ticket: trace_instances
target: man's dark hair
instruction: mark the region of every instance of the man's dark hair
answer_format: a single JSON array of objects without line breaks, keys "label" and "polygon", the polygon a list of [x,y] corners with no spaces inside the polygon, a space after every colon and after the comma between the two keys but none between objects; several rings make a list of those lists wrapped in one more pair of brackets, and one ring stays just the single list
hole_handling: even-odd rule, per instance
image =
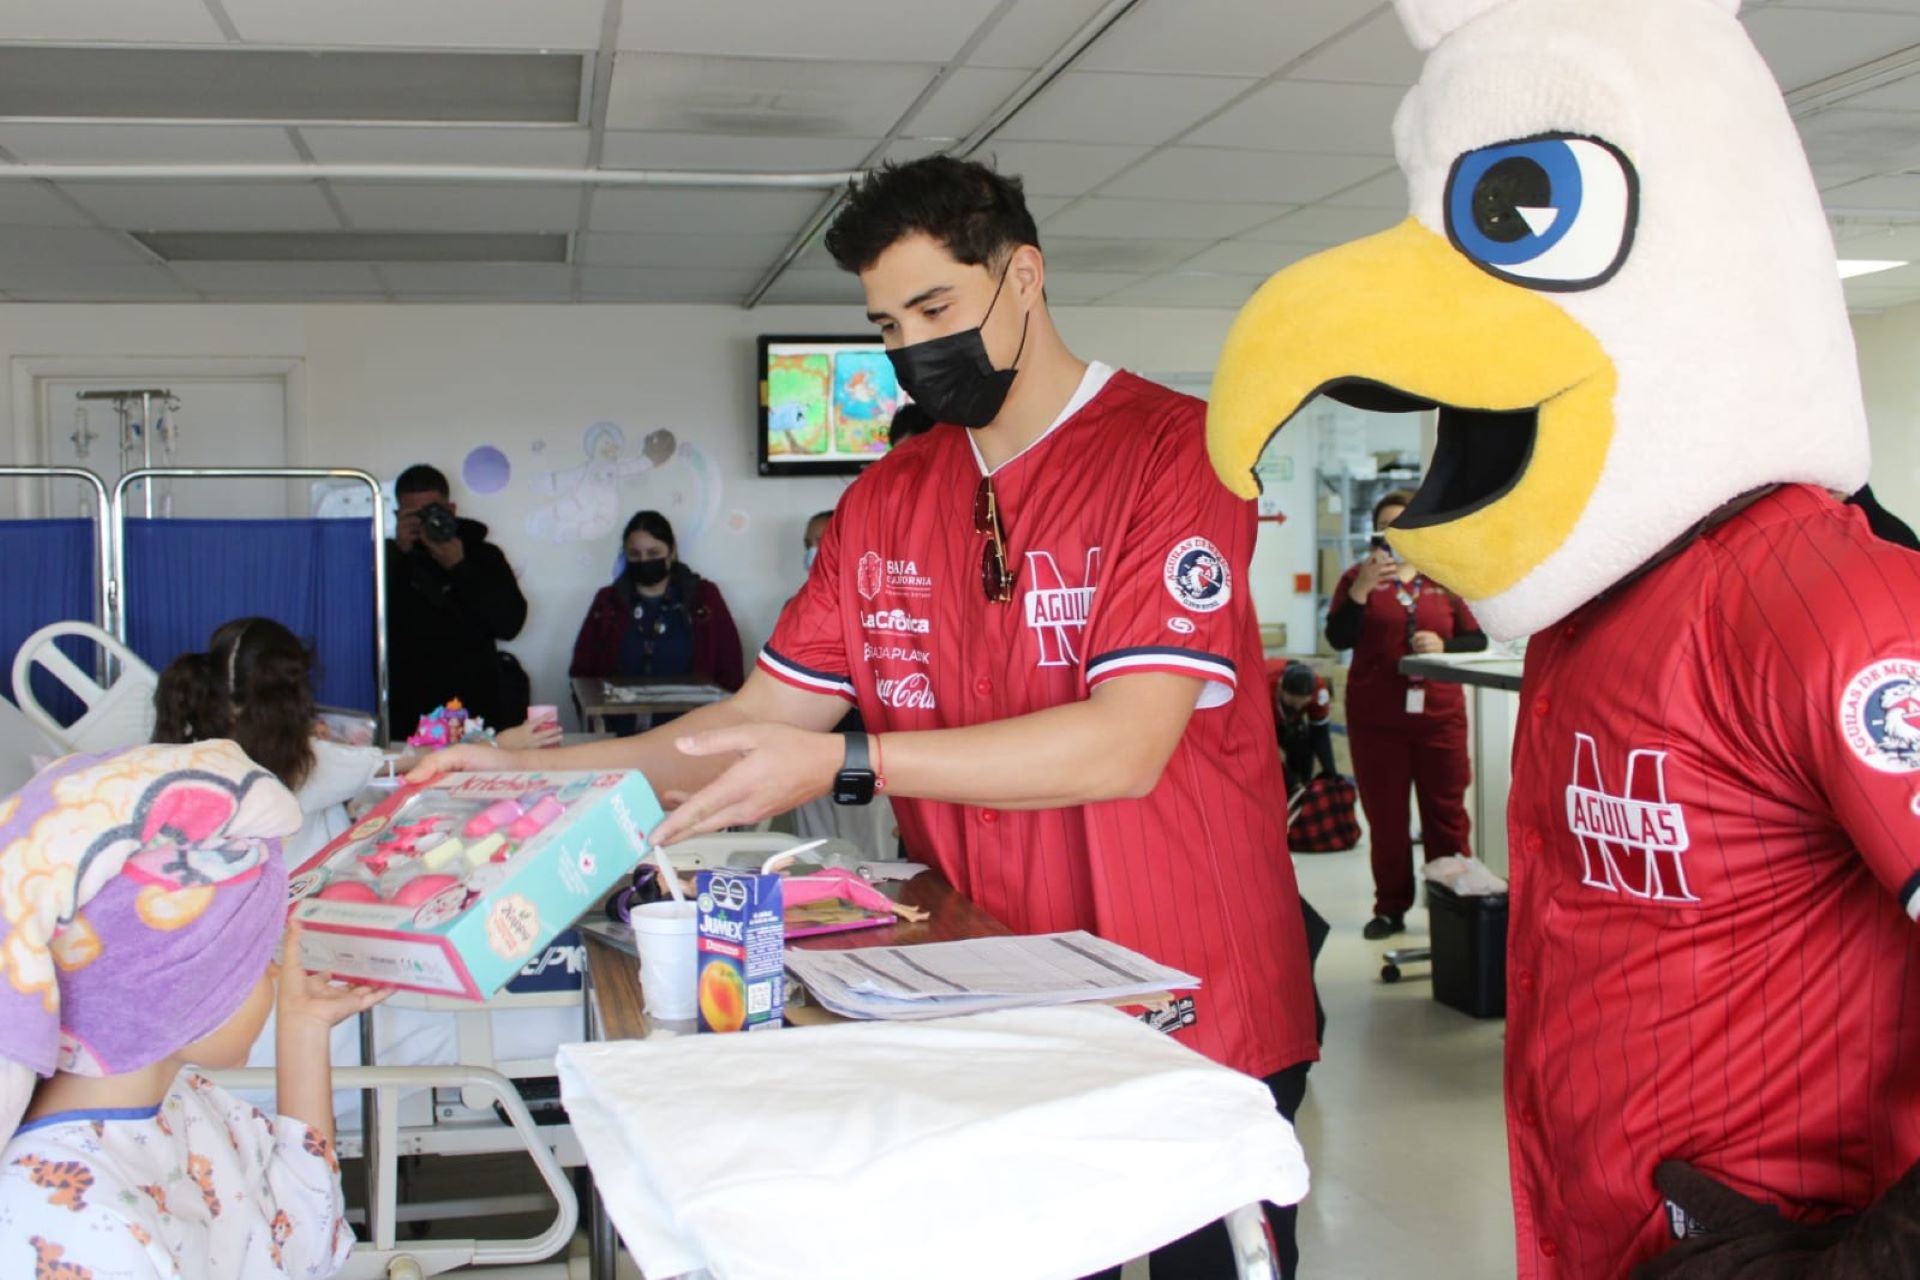
[{"label": "man's dark hair", "polygon": [[889,448],[896,447],[906,440],[930,431],[937,425],[934,419],[916,403],[908,402],[900,406],[894,413],[889,430]]},{"label": "man's dark hair", "polygon": [[825,509],[814,513],[809,518],[808,525],[815,521],[825,520],[830,521],[834,514],[833,509]]},{"label": "man's dark hair", "polygon": [[1312,695],[1315,691],[1317,683],[1315,673],[1307,664],[1291,660],[1284,669],[1279,684],[1281,692],[1295,697]]},{"label": "man's dark hair", "polygon": [[395,493],[436,493],[444,497],[451,497],[450,485],[444,473],[429,464],[417,464],[407,467],[395,481]]},{"label": "man's dark hair", "polygon": [[870,268],[889,247],[915,233],[925,234],[940,242],[957,261],[967,265],[991,265],[1021,245],[1039,245],[1038,231],[1025,203],[1021,180],[977,162],[937,155],[903,164],[886,163],[849,186],[847,200],[825,236],[825,246],[840,268],[855,274]]}]

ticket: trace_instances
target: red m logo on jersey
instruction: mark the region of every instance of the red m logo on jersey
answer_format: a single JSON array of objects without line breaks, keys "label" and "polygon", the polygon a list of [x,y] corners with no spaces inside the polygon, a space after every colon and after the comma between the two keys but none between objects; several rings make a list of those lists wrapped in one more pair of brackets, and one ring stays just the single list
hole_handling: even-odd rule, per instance
[{"label": "red m logo on jersey", "polygon": [[1024,596],[1026,622],[1036,633],[1040,656],[1037,665],[1044,667],[1075,666],[1080,662],[1070,630],[1083,629],[1090,614],[1101,549],[1093,546],[1086,553],[1084,577],[1079,584],[1071,584],[1064,578],[1051,552],[1027,550],[1029,588]]},{"label": "red m logo on jersey", "polygon": [[1614,794],[1606,787],[1594,738],[1576,732],[1573,780],[1567,791],[1568,827],[1580,842],[1584,863],[1583,883],[1591,887],[1654,901],[1688,903],[1700,901],[1688,887],[1682,856],[1691,844],[1681,806],[1668,802],[1664,770],[1666,751],[1634,750],[1629,753],[1624,793]]}]

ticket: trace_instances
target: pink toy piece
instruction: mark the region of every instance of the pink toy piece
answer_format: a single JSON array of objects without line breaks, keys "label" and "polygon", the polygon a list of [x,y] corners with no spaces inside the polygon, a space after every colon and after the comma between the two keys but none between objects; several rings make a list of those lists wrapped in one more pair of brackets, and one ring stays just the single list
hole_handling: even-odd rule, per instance
[{"label": "pink toy piece", "polygon": [[317,899],[342,902],[375,903],[380,901],[380,895],[374,886],[362,880],[345,879],[334,881],[326,885],[314,895]]},{"label": "pink toy piece", "polygon": [[508,828],[507,834],[515,840],[526,840],[539,833],[566,812],[566,806],[553,796],[549,795],[540,800]]},{"label": "pink toy piece", "polygon": [[391,895],[389,901],[395,905],[411,907],[417,907],[444,890],[461,884],[459,878],[451,875],[430,873],[414,877],[403,884]]},{"label": "pink toy piece", "polygon": [[389,866],[389,854],[382,852],[358,854],[359,861],[368,872],[377,877],[383,876],[387,873]]},{"label": "pink toy piece", "polygon": [[523,811],[519,802],[510,798],[497,801],[469,820],[463,829],[463,834],[469,838],[479,838],[488,836],[501,827],[510,824],[522,816]]}]

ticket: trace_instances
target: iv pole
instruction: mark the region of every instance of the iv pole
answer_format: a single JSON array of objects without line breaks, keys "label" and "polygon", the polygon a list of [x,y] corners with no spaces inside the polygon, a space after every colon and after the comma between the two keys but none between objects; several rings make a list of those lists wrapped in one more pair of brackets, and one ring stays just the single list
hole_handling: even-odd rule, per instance
[{"label": "iv pole", "polygon": [[[83,402],[96,400],[109,402],[119,422],[119,457],[122,474],[130,470],[128,455],[134,446],[130,434],[132,403],[136,399],[140,402],[141,422],[141,470],[151,470],[154,466],[153,443],[157,428],[152,415],[153,402],[157,399],[168,413],[176,413],[181,405],[170,389],[137,388],[131,389],[97,390],[77,392],[77,399]],[[154,515],[154,497],[152,485],[148,484],[143,490],[144,514],[150,520]]]}]

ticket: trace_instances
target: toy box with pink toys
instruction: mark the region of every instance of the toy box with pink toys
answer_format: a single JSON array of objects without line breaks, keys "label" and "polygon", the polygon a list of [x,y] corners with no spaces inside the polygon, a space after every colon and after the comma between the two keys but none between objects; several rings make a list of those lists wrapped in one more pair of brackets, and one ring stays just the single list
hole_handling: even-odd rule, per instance
[{"label": "toy box with pink toys", "polygon": [[633,869],[646,847],[643,839],[664,814],[640,772],[455,773],[397,791],[296,871],[289,888],[303,927],[302,959],[307,967],[347,978],[439,995],[487,999]]}]

